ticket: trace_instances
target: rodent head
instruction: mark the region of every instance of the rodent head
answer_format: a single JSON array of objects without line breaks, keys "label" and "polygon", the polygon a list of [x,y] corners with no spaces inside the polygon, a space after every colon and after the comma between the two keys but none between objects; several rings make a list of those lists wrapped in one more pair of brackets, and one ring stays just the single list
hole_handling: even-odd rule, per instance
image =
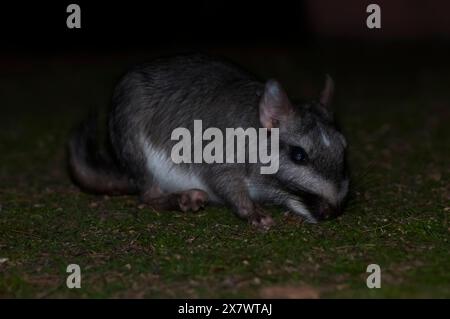
[{"label": "rodent head", "polygon": [[349,179],[347,171],[345,155],[346,143],[344,136],[337,129],[331,112],[329,108],[334,89],[334,84],[331,77],[327,76],[326,83],[318,101],[311,101],[304,103],[291,103],[285,92],[277,81],[270,80],[266,83],[264,93],[259,104],[260,121],[263,126],[270,129],[275,127],[279,128],[280,145],[279,154],[279,169],[275,176],[285,195],[283,201],[290,210],[305,217],[309,222],[315,222],[336,217],[341,214],[344,202],[348,191]]}]

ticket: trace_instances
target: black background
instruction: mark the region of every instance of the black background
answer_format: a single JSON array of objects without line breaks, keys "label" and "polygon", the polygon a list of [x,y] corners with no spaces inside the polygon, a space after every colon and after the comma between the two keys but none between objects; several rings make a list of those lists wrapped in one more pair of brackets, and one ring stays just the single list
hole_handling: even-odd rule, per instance
[{"label": "black background", "polygon": [[[450,42],[450,21],[445,13],[450,11],[450,2],[443,0],[435,0],[424,3],[404,0],[393,1],[379,0],[382,11],[382,29],[369,30],[365,24],[367,5],[375,1],[363,0],[359,1],[345,0],[338,3],[332,0],[320,0],[315,12],[311,11],[313,0],[281,1],[194,0],[190,1],[167,0],[147,1],[130,0],[126,1],[85,0],[66,1],[22,1],[2,3],[0,9],[0,51],[13,53],[95,51],[118,51],[151,50],[155,48],[181,49],[185,47],[195,48],[212,47],[313,47],[324,42],[335,47],[393,45],[404,44],[428,48],[447,47]],[[71,2],[81,6],[81,29],[68,29],[66,25],[67,14],[66,9]],[[334,25],[323,26],[333,17]],[[322,16],[319,23],[318,15]]]},{"label": "black background", "polygon": [[[3,49],[14,50],[63,50],[109,48],[125,49],[146,48],[192,44],[205,45],[216,45],[229,44],[245,46],[259,44],[305,44],[311,40],[307,25],[307,20],[303,1],[282,2],[266,1],[170,1],[58,1],[10,2],[2,5],[0,24]],[[81,8],[81,29],[67,29],[66,24],[66,8],[71,3],[78,3]]]}]

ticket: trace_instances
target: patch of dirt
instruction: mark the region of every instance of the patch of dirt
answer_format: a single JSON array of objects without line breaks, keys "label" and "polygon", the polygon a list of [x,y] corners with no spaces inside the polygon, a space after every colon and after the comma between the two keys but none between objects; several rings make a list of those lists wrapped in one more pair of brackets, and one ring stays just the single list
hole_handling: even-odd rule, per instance
[{"label": "patch of dirt", "polygon": [[304,285],[298,286],[271,286],[261,289],[260,294],[261,298],[276,299],[317,299],[321,296],[318,290],[310,286]]}]

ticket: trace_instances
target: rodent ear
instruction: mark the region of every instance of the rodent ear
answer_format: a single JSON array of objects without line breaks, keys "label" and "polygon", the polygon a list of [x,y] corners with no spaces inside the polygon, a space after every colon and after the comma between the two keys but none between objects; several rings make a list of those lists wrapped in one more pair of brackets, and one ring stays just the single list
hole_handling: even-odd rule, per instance
[{"label": "rodent ear", "polygon": [[326,78],[325,85],[320,95],[320,100],[319,98],[320,103],[324,106],[329,107],[334,94],[334,89],[335,85],[333,80],[329,74],[326,74]]},{"label": "rodent ear", "polygon": [[260,121],[263,127],[270,129],[279,126],[279,122],[284,120],[289,117],[293,109],[292,105],[286,93],[279,83],[275,80],[268,80],[265,85],[265,89],[259,104],[259,113]]}]

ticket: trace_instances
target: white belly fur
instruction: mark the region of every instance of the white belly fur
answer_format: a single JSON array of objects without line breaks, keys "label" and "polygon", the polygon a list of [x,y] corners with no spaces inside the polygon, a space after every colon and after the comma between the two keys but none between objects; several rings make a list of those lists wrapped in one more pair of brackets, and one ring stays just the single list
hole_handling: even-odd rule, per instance
[{"label": "white belly fur", "polygon": [[210,199],[214,199],[215,197],[208,187],[204,184],[200,177],[193,174],[192,172],[184,170],[172,161],[170,157],[163,150],[159,150],[146,140],[143,137],[143,145],[146,158],[146,163],[148,169],[156,180],[160,188],[165,192],[177,192],[192,189],[199,189],[204,191],[209,194]]}]

